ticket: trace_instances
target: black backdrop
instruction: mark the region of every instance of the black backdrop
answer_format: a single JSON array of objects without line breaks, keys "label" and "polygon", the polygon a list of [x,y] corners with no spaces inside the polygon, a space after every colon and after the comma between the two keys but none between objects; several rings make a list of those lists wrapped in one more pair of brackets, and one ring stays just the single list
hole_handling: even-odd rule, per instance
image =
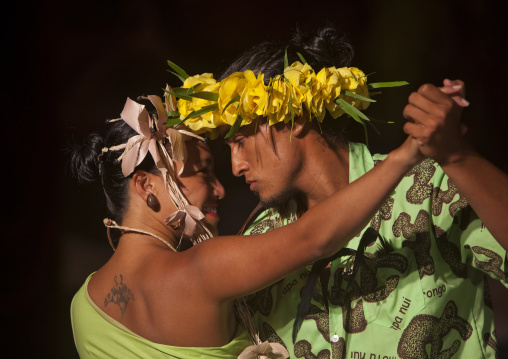
[{"label": "black backdrop", "polygon": [[[395,120],[396,124],[380,127],[381,135],[370,132],[371,148],[374,152],[387,152],[403,140],[401,112],[409,94],[424,82],[439,84],[444,77],[464,79],[471,104],[463,116],[469,127],[468,138],[482,154],[508,172],[508,162],[504,158],[507,117],[501,107],[506,103],[507,59],[507,6],[505,1],[466,1],[452,0],[347,2],[314,0],[279,3],[262,0],[256,2],[184,1],[71,1],[56,0],[33,2],[14,2],[2,5],[3,89],[5,129],[2,134],[3,161],[3,200],[1,261],[3,268],[0,290],[1,322],[8,338],[5,351],[15,353],[17,357],[77,357],[73,344],[69,316],[69,306],[72,296],[90,272],[99,268],[111,254],[102,224],[105,213],[102,199],[96,188],[79,186],[68,175],[65,147],[90,132],[102,128],[104,119],[118,116],[127,96],[134,97],[140,94],[160,94],[165,82],[176,86],[179,82],[167,72],[166,60],[171,59],[192,74],[207,72],[218,73],[240,52],[263,40],[287,38],[296,24],[313,29],[329,20],[349,35],[356,51],[353,64],[368,73],[376,72],[372,81],[407,80],[411,85],[385,92],[381,101],[368,110],[378,118]],[[241,181],[230,176],[228,159],[218,159],[218,169],[228,194],[220,208],[222,233],[228,234],[236,231],[256,202]],[[506,300],[508,292],[495,285],[492,291],[497,312],[498,340],[506,345],[508,340]],[[217,154],[222,154],[222,146],[214,145]]]}]

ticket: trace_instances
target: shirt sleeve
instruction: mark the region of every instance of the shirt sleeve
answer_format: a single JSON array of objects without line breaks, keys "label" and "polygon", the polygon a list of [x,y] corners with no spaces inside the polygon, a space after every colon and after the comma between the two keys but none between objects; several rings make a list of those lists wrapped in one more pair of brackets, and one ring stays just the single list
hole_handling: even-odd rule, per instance
[{"label": "shirt sleeve", "polygon": [[[438,165],[434,179],[431,206],[432,219],[434,227],[435,241],[444,260],[449,263],[453,272],[461,278],[461,265],[480,270],[491,277],[502,282],[504,286],[508,288],[507,279],[508,275],[507,252],[496,240],[485,226],[483,222],[468,204],[464,197],[460,195],[456,187]],[[454,263],[453,257],[460,253],[460,263]]]}]

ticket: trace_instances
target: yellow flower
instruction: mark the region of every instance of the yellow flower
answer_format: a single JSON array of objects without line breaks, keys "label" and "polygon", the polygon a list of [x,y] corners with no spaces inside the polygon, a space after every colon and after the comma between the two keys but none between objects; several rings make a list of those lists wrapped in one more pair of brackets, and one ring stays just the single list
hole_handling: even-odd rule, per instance
[{"label": "yellow flower", "polygon": [[266,109],[265,116],[268,116],[269,125],[273,125],[277,123],[282,121],[287,122],[290,120],[290,111],[288,106],[290,95],[290,90],[285,80],[281,75],[276,75],[273,79],[269,85],[269,92],[268,103]]},{"label": "yellow flower", "polygon": [[204,73],[204,74],[192,76],[188,77],[184,82],[182,86],[184,88],[190,88],[196,85],[197,84],[202,84],[196,88],[195,92],[203,91],[202,90],[202,88],[212,84],[216,83],[216,81],[213,77],[213,74],[209,73]]},{"label": "yellow flower", "polygon": [[311,91],[311,87],[315,82],[316,76],[314,70],[307,64],[303,64],[297,61],[287,68],[285,69],[284,74],[285,78],[289,81],[291,93],[290,94],[291,105],[296,116],[300,116],[302,113],[302,108],[306,107],[309,112],[311,107],[310,102],[312,98]]},{"label": "yellow flower", "polygon": [[323,68],[317,75],[316,79],[320,86],[316,86],[317,92],[313,97],[316,118],[321,122],[323,120],[326,113],[325,108],[333,114],[341,111],[334,102],[335,98],[340,94],[341,88],[337,73],[328,68]]},{"label": "yellow flower", "polygon": [[240,95],[239,89],[244,87],[245,78],[243,73],[239,72],[234,73],[221,81],[218,93],[219,97],[218,101],[219,111],[222,117],[221,120],[222,124],[226,124],[232,126],[236,120],[238,112],[239,103],[238,101],[230,104],[225,110],[225,108],[230,102],[231,100]]},{"label": "yellow flower", "polygon": [[266,87],[264,84],[264,75],[261,73],[256,77],[252,71],[248,70],[244,72],[245,81],[239,87],[238,92],[241,92],[240,107],[240,115],[242,116],[243,120],[242,124],[250,124],[254,118],[264,115],[268,99],[268,95]]},{"label": "yellow flower", "polygon": [[[212,105],[216,102],[193,97],[191,101],[179,99],[177,103],[180,114],[180,119],[187,119],[184,124],[194,132],[200,134],[208,131],[207,128],[217,128],[221,123],[220,113],[217,111],[211,111],[196,117],[191,117],[187,118],[193,111],[197,111],[206,106]],[[182,87],[185,88],[189,88],[198,85],[195,89],[193,93],[202,92],[208,92],[217,93],[219,86],[215,79],[213,79],[212,74],[206,73],[205,74],[193,76],[186,79]]]},{"label": "yellow flower", "polygon": [[[334,119],[344,114],[344,110],[334,102],[338,97],[360,110],[366,109],[370,103],[344,93],[347,91],[368,98],[369,94],[366,75],[356,67],[345,67],[339,68],[331,67],[322,69],[317,73],[308,65],[297,61],[284,69],[283,75],[278,75],[271,79],[268,87],[264,83],[264,76],[261,72],[257,76],[251,71],[233,73],[218,84],[210,72],[190,77],[184,81],[183,88],[189,88],[194,87],[194,93],[201,92],[210,92],[218,95],[218,101],[213,101],[192,97],[191,101],[178,99],[178,108],[182,119],[186,119],[185,123],[191,131],[200,134],[207,132],[211,138],[216,138],[218,134],[217,128],[222,125],[233,126],[239,115],[242,119],[241,126],[248,125],[256,118],[261,116],[267,118],[270,125],[291,120],[292,115],[298,116],[302,115],[305,109],[310,115],[311,119],[315,118],[322,122],[328,111]],[[210,105],[215,105],[217,109],[191,118],[192,113]]]},{"label": "yellow flower", "polygon": [[[357,94],[367,98],[370,98],[367,82],[367,77],[362,71],[357,68],[351,67],[351,71],[357,79],[358,83],[358,85],[355,91],[353,91]],[[359,110],[363,110],[367,108],[370,104],[371,103],[367,101],[357,100],[355,104],[355,105]]]}]

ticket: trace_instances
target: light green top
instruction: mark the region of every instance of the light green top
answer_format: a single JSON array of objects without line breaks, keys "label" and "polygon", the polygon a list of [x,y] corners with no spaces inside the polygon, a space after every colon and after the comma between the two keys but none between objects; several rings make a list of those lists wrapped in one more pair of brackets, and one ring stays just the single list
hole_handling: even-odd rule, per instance
[{"label": "light green top", "polygon": [[242,326],[237,336],[229,343],[221,347],[179,347],[160,344],[152,342],[139,336],[105,313],[92,301],[87,292],[87,285],[92,275],[91,274],[74,297],[71,306],[71,320],[76,348],[81,358],[192,358],[236,358],[247,346],[252,345],[245,330]]},{"label": "light green top", "polygon": [[[344,268],[352,263],[354,255],[333,260],[330,279],[325,297],[319,280],[316,286],[309,311],[303,323],[294,346],[292,342],[293,323],[300,300],[300,292],[306,281],[310,267],[304,268],[268,288],[249,297],[249,302],[254,312],[254,319],[262,339],[284,344],[293,358],[478,358],[495,358],[496,343],[491,299],[484,276],[488,275],[500,281],[506,286],[507,271],[506,252],[494,239],[438,165],[430,160],[426,160],[409,172],[368,225],[378,231],[386,242],[377,241],[365,250],[374,255],[364,256],[357,274],[353,279],[349,270]],[[350,144],[350,182],[360,177],[387,156],[376,155],[372,157],[364,145]],[[269,210],[261,214],[246,233],[261,233],[271,229],[280,221],[280,215]],[[346,246],[357,251],[361,233]]]}]

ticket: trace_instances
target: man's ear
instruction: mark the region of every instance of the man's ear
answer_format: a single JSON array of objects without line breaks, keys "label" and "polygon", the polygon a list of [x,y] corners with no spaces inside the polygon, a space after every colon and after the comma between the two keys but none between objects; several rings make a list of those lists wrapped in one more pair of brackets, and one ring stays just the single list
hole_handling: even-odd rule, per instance
[{"label": "man's ear", "polygon": [[137,170],[133,175],[131,180],[135,191],[145,202],[148,195],[151,191],[153,187],[149,173],[143,170]]},{"label": "man's ear", "polygon": [[[292,125],[292,132],[293,136],[299,136],[304,135],[306,131],[304,131],[306,127],[308,117],[305,111],[304,111],[302,115],[297,118],[295,118],[294,122]],[[290,128],[291,130],[291,125],[289,122]]]}]

